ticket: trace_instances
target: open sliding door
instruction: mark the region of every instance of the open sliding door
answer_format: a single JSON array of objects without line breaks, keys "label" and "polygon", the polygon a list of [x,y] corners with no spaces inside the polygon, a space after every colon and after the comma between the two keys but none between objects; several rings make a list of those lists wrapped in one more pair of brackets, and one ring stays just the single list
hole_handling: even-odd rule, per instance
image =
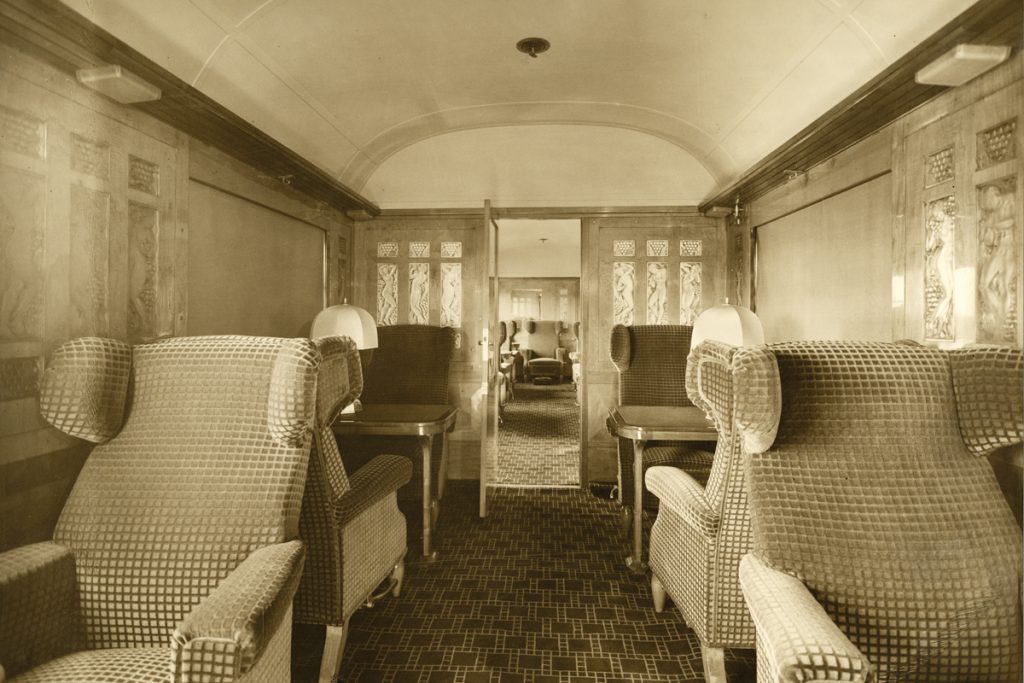
[{"label": "open sliding door", "polygon": [[481,269],[483,276],[481,285],[482,313],[480,414],[480,486],[479,515],[484,518],[487,514],[487,494],[495,479],[498,443],[499,393],[499,370],[498,366],[500,337],[498,331],[497,291],[498,227],[493,217],[490,200],[484,201],[483,220],[484,265]]}]

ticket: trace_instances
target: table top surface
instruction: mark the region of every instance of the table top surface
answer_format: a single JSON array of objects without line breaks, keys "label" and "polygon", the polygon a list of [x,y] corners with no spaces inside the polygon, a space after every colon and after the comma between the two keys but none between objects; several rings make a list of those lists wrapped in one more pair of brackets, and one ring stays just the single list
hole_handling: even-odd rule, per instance
[{"label": "table top surface", "polygon": [[331,426],[336,434],[402,435],[429,435],[444,432],[454,424],[458,409],[452,405],[438,404],[365,404],[360,412],[341,414]]},{"label": "table top surface", "polygon": [[694,406],[679,407],[620,405],[610,409],[607,424],[609,431],[614,435],[633,439],[652,440],[689,440],[708,441],[717,439],[717,431],[701,409]]}]

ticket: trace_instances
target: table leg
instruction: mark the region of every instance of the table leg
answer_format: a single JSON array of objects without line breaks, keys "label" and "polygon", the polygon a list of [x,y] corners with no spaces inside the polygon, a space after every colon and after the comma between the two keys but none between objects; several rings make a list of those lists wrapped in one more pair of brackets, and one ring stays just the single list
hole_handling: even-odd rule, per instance
[{"label": "table leg", "polygon": [[432,496],[431,477],[431,454],[432,436],[419,436],[423,463],[423,499],[422,503],[423,523],[423,556],[429,560],[436,560],[438,555],[431,547],[431,540],[434,510],[436,506]]},{"label": "table leg", "polygon": [[643,479],[643,454],[646,443],[644,439],[633,440],[633,452],[634,488],[632,520],[633,524],[633,544],[632,553],[627,559],[627,566],[634,572],[640,574],[646,572],[647,567],[642,560],[642,530],[643,514],[642,501],[644,484]]}]

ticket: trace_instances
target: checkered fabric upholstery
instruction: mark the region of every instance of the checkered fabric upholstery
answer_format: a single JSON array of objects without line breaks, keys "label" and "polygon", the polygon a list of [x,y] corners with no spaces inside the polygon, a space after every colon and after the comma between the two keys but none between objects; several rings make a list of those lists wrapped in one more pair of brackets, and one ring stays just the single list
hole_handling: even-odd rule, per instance
[{"label": "checkered fabric upholstery", "polygon": [[[867,661],[878,682],[1021,681],[1021,534],[988,462],[970,452],[1010,441],[1020,443],[1021,351],[983,347],[950,352],[901,344],[842,342],[806,342],[772,345],[762,354],[759,381],[776,384],[781,403],[774,442],[748,457],[748,477],[754,537],[753,558],[744,561],[742,580],[759,638],[759,680],[869,680]],[[774,407],[749,405],[750,423],[762,432]],[[837,627],[821,628],[824,619]]]},{"label": "checkered fabric upholstery", "polygon": [[331,426],[340,411],[358,397],[364,384],[358,351],[351,339],[334,337],[315,340],[323,358],[318,385],[317,418],[314,441],[300,519],[300,535],[307,545],[307,560],[295,602],[295,619],[300,622],[342,626],[402,559],[406,551],[406,519],[397,507],[396,490],[411,478],[412,464],[408,459],[395,455],[379,455],[358,470],[351,478],[347,476]]},{"label": "checkered fabric upholstery", "polygon": [[[272,681],[289,668],[291,600],[299,581],[304,552],[295,536],[308,459],[319,354],[308,340],[249,337],[197,337],[169,339],[130,348],[111,340],[80,339],[56,350],[41,387],[50,422],[81,432],[86,424],[102,424],[106,441],[92,450],[57,523],[53,542],[17,549],[0,558],[0,660],[17,681]],[[97,367],[114,368],[115,380],[97,381]]]},{"label": "checkered fabric upholstery", "polygon": [[739,584],[737,572],[740,558],[751,549],[750,519],[742,462],[742,442],[736,423],[735,405],[738,386],[742,385],[742,355],[746,350],[707,340],[692,351],[686,371],[686,387],[689,395],[715,423],[719,436],[710,475],[705,486],[691,475],[676,468],[652,467],[646,474],[647,488],[662,501],[650,534],[649,551],[651,569],[705,647],[754,648],[754,631]]},{"label": "checkered fabric upholstery", "polygon": [[[365,404],[449,404],[448,387],[450,361],[454,348],[454,331],[447,327],[408,324],[378,327],[378,346],[365,370],[361,401]],[[383,436],[338,437],[338,443],[347,471],[354,472],[379,454],[402,454],[413,462],[413,479],[421,482],[422,458],[420,448],[415,439]],[[431,458],[431,473],[435,496],[441,472],[442,436],[437,434],[433,440]],[[403,499],[421,497],[421,487],[407,486],[402,488]]]},{"label": "checkered fabric upholstery", "polygon": [[[689,406],[693,404],[686,394],[685,379],[693,327],[684,325],[641,325],[633,326],[615,325],[612,330],[610,340],[610,356],[619,373],[618,400],[619,405],[665,406]],[[647,444],[644,455],[644,471],[653,466],[663,465],[677,467],[689,473],[703,484],[710,474],[712,445],[689,442],[652,441]],[[634,492],[633,459],[633,443],[630,439],[618,438],[618,482],[621,503],[632,508]],[[654,509],[658,508],[658,498],[645,489],[643,503],[643,508]]]}]

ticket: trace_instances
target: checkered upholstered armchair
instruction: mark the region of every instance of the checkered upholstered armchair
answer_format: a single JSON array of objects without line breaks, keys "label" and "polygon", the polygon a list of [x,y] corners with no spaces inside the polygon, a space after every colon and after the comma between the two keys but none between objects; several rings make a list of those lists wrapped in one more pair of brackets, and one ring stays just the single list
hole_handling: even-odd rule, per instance
[{"label": "checkered upholstered armchair", "polygon": [[[378,327],[378,346],[365,370],[362,404],[448,404],[449,367],[455,340],[453,328],[411,324]],[[421,480],[422,454],[414,439],[380,436],[345,437],[337,439],[348,471],[354,471],[380,453],[399,454],[410,458],[413,464],[413,478]],[[443,446],[445,441],[439,433],[433,440],[431,458],[431,481],[435,483],[437,499],[442,498],[447,477],[447,455]],[[402,488],[403,499],[420,495],[418,486]]]},{"label": "checkered upholstered armchair", "polygon": [[738,578],[738,564],[750,547],[750,521],[741,454],[741,443],[732,406],[743,390],[743,376],[734,359],[737,348],[715,341],[705,341],[692,350],[686,370],[686,389],[689,396],[713,421],[719,434],[710,475],[705,486],[693,475],[675,467],[655,466],[647,470],[645,484],[661,501],[650,535],[649,562],[652,573],[651,583],[656,612],[664,609],[666,595],[672,599],[700,641],[705,675],[709,683],[725,682],[724,647],[753,648],[755,643],[753,626],[745,605]]},{"label": "checkered upholstered armchair", "polygon": [[313,341],[322,351],[323,359],[317,387],[317,408],[313,445],[300,518],[300,536],[307,546],[307,559],[295,601],[295,621],[326,625],[326,638],[319,680],[329,682],[337,676],[352,614],[370,599],[376,588],[390,576],[392,580],[386,589],[399,596],[404,575],[404,558],[407,550],[405,517],[397,507],[396,490],[410,480],[413,466],[408,459],[397,455],[379,455],[348,477],[343,465],[331,425],[339,413],[358,397],[362,389],[362,372],[358,352],[350,339],[320,338]]},{"label": "checkered upholstered armchair", "polygon": [[1004,682],[1021,680],[1021,534],[984,454],[1000,446],[1021,443],[1024,430],[1021,351],[1007,348],[973,347],[949,352],[904,344],[833,342],[776,345],[738,352],[735,363],[744,372],[746,390],[734,408],[748,455],[748,477],[754,540],[753,552],[743,559],[739,577],[757,629],[758,681],[797,681]]},{"label": "checkered upholstered armchair", "polygon": [[[619,373],[618,400],[619,405],[670,406],[689,406],[693,404],[686,394],[685,381],[692,327],[683,325],[645,325],[631,326],[615,325],[612,330],[610,340],[610,356]],[[656,441],[648,444],[644,454],[644,471],[655,465],[670,465],[687,471],[701,484],[707,481],[713,455],[706,449],[713,446],[696,443]],[[618,438],[618,481],[619,501],[623,507],[622,521],[624,530],[629,528],[634,492],[633,459],[633,443],[630,439]],[[658,498],[645,489],[643,503],[644,508],[657,509]]]},{"label": "checkered upholstered armchair", "polygon": [[303,545],[297,539],[299,510],[308,461],[319,354],[308,340],[249,337],[196,337],[170,339],[134,347],[111,339],[81,338],[57,348],[43,376],[40,399],[43,416],[60,431],[95,443],[63,509],[52,539],[0,554],[0,661],[15,681],[117,682],[214,681],[289,681],[292,599],[298,584],[304,558]]}]

